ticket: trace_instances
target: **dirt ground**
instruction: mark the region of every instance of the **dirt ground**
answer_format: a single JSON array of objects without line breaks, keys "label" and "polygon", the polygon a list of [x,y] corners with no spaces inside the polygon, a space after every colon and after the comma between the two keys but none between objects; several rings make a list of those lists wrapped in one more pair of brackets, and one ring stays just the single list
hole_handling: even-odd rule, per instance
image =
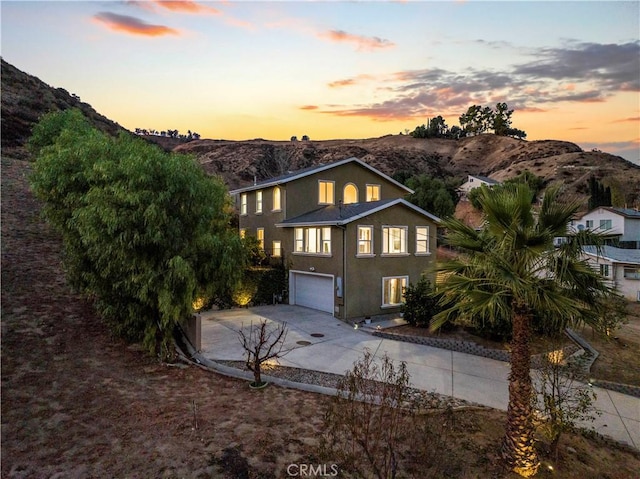
[{"label": "dirt ground", "polygon": [[[193,366],[161,364],[137,348],[112,337],[88,304],[68,289],[60,264],[61,246],[59,239],[40,219],[38,205],[27,188],[28,162],[3,158],[2,165],[2,313],[1,478],[114,478],[287,478],[287,465],[294,463],[318,464],[318,444],[327,397],[271,386],[259,391],[250,391],[246,382],[212,374]],[[496,460],[505,415],[495,410],[457,412],[449,432],[447,450],[439,455],[451,463],[447,477],[515,477],[501,472]],[[598,439],[571,434],[562,443],[559,462],[545,460],[539,477],[630,478],[640,470],[640,454]]]}]

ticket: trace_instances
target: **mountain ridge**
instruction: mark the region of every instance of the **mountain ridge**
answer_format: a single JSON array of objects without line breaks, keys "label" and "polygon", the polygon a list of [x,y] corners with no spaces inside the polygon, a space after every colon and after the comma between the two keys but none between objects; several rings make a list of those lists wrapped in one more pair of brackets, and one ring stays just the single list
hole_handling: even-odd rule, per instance
[{"label": "mountain ridge", "polygon": [[[194,155],[207,173],[222,177],[230,189],[247,185],[256,180],[263,180],[294,170],[355,156],[390,176],[395,173],[426,174],[440,178],[453,178],[461,182],[470,174],[489,176],[500,181],[513,177],[526,170],[544,178],[547,184],[561,182],[567,194],[576,195],[586,204],[588,177],[593,176],[617,192],[618,201],[625,206],[640,207],[640,166],[614,155],[598,151],[585,151],[573,143],[560,140],[543,140],[527,141],[486,133],[480,135],[458,139],[420,139],[405,135],[393,135],[364,139],[304,140],[297,141],[200,139],[189,141],[157,136],[143,136],[147,141],[157,144],[166,150]],[[2,59],[2,154],[23,159],[30,157],[24,146],[35,123],[46,112],[78,107],[96,127],[113,135],[122,131],[133,134],[62,88],[51,87],[36,77],[21,71]]]}]

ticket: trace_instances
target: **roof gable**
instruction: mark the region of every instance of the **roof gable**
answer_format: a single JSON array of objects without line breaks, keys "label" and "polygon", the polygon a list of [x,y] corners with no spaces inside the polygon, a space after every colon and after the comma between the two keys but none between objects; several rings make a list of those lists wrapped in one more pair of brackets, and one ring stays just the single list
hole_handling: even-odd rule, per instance
[{"label": "roof gable", "polygon": [[369,170],[389,182],[407,191],[407,193],[414,193],[411,189],[402,184],[359,159],[355,157],[351,157],[346,159],[331,163],[311,167],[295,171],[276,177],[256,183],[256,184],[230,191],[231,195],[265,188],[285,184],[301,178],[350,163],[355,163]]}]

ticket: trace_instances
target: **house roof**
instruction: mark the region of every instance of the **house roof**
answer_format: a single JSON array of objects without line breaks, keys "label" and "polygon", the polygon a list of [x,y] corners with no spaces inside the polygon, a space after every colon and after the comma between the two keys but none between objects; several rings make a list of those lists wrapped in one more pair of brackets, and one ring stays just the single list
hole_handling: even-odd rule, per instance
[{"label": "house roof", "polygon": [[605,206],[599,206],[585,213],[578,218],[581,219],[593,212],[601,209],[617,214],[626,218],[633,219],[640,219],[640,211],[633,209],[629,208],[625,208]]},{"label": "house roof", "polygon": [[607,210],[621,215],[625,217],[630,218],[640,219],[640,211],[628,208],[610,207],[602,207]]},{"label": "house roof", "polygon": [[491,178],[485,176],[473,175],[468,175],[474,178],[478,179],[489,184],[495,185],[500,184],[500,182]]},{"label": "house roof", "polygon": [[294,218],[288,219],[275,225],[279,227],[310,226],[321,226],[344,225],[396,205],[403,205],[440,224],[440,218],[422,209],[403,199],[388,199],[379,201],[341,205],[330,205],[322,207]]},{"label": "house roof", "polygon": [[265,180],[249,186],[230,191],[231,195],[284,184],[313,174],[354,162],[382,177],[388,181],[405,190],[411,195],[414,191],[364,162],[356,157],[353,157],[331,163],[309,167],[304,169],[298,170],[276,177]]},{"label": "house roof", "polygon": [[603,258],[615,263],[620,263],[640,265],[640,250],[636,249],[624,249],[606,245],[601,247],[593,246],[584,246],[583,249],[584,253],[596,257]]}]

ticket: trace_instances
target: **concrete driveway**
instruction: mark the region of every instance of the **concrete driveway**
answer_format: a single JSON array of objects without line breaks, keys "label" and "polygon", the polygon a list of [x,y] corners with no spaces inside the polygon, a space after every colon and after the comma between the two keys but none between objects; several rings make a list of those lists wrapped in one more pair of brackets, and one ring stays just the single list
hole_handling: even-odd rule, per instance
[{"label": "concrete driveway", "polygon": [[[406,362],[413,386],[428,391],[451,396],[506,411],[508,400],[508,384],[509,364],[496,360],[415,344],[379,338],[362,329],[355,329],[348,324],[334,318],[330,314],[297,306],[285,305],[277,305],[242,309],[202,312],[202,344],[201,355],[210,360],[244,360],[244,352],[236,331],[266,318],[268,322],[287,323],[289,329],[284,348],[292,350],[278,362],[282,365],[343,375],[360,358],[365,348],[369,349],[377,360],[386,353],[393,360]],[[603,414],[593,423],[585,424],[601,433],[640,449],[640,399],[608,390],[596,388],[598,397],[596,405]]]}]

